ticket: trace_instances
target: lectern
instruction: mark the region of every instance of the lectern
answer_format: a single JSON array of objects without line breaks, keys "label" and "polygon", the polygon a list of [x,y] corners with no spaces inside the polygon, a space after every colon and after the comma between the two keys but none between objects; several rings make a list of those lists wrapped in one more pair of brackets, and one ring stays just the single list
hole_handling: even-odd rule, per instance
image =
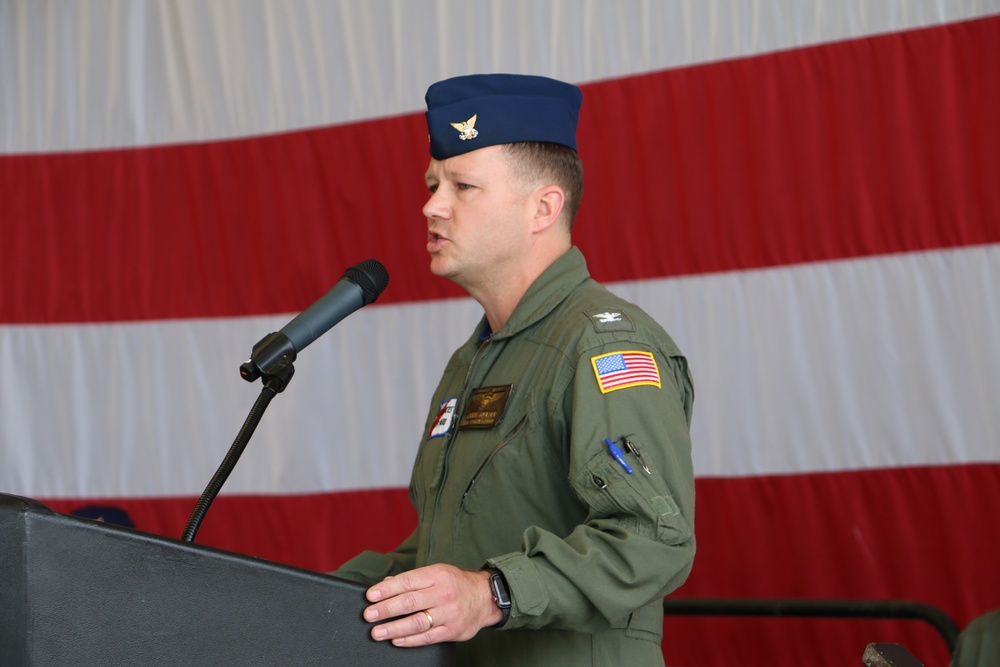
[{"label": "lectern", "polygon": [[369,638],[370,627],[360,615],[366,604],[363,585],[247,556],[58,513],[33,500],[0,493],[0,665],[53,665],[231,665],[243,667],[256,665],[437,666],[453,664],[450,644],[403,650]]}]

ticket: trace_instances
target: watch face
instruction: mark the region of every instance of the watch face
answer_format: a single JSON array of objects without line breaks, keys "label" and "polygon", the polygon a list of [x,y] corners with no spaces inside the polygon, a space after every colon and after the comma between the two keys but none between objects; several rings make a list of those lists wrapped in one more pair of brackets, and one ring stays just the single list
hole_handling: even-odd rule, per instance
[{"label": "watch face", "polygon": [[495,571],[491,577],[491,586],[493,590],[494,600],[498,607],[502,609],[511,607],[511,602],[508,590],[501,574]]},{"label": "watch face", "polygon": [[503,574],[497,568],[485,568],[490,574],[490,584],[493,595],[493,600],[502,613],[502,619],[493,627],[497,628],[502,627],[506,624],[510,616],[512,607],[512,601]]}]

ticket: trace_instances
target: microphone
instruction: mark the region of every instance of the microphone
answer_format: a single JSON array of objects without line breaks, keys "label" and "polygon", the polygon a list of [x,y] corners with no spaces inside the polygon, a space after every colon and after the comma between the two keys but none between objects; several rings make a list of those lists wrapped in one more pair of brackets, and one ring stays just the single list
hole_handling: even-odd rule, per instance
[{"label": "microphone", "polygon": [[355,266],[348,268],[346,272],[330,290],[281,329],[279,333],[288,337],[296,351],[300,352],[307,346],[347,316],[364,306],[374,302],[388,284],[389,276],[384,266],[376,260],[367,260]]},{"label": "microphone", "polygon": [[369,259],[349,268],[331,289],[277,332],[269,334],[259,341],[253,348],[251,356],[240,368],[241,376],[250,383],[262,376],[286,375],[285,385],[294,371],[290,365],[298,353],[347,316],[364,306],[375,301],[388,284],[389,278],[386,268],[377,260]]}]

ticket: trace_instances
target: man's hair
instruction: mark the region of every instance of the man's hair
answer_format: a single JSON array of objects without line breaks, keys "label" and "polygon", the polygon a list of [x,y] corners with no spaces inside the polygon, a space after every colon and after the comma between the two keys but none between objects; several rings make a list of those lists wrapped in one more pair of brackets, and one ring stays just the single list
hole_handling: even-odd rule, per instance
[{"label": "man's hair", "polygon": [[545,182],[557,185],[564,191],[565,199],[562,214],[567,222],[568,229],[572,229],[583,192],[583,164],[577,152],[568,147],[557,144],[544,142],[519,142],[504,145],[504,152],[510,159],[516,173],[530,183]]}]

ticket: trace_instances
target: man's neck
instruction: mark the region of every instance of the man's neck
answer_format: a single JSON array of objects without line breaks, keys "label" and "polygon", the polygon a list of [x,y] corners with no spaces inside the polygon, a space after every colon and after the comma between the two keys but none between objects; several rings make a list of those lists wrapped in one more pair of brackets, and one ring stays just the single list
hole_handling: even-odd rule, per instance
[{"label": "man's neck", "polygon": [[572,247],[567,243],[565,247],[555,248],[540,260],[522,268],[521,272],[496,281],[490,284],[467,288],[470,294],[483,308],[491,329],[495,334],[504,327],[524,295],[541,274]]},{"label": "man's neck", "polygon": [[509,319],[520,300],[526,292],[531,283],[524,287],[525,288],[515,293],[508,289],[503,293],[492,299],[476,299],[483,308],[491,330],[495,333],[500,331]]}]

